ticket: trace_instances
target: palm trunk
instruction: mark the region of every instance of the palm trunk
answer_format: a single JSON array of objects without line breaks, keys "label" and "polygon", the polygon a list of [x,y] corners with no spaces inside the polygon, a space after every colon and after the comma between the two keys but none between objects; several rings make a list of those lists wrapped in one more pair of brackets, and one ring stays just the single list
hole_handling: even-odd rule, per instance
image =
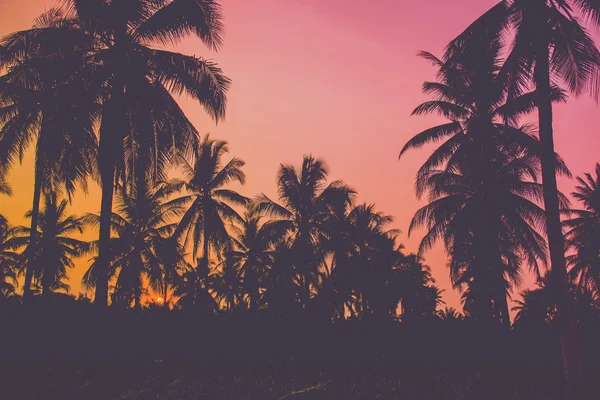
[{"label": "palm trunk", "polygon": [[41,154],[39,144],[36,153],[36,162],[34,174],[34,191],[31,215],[30,235],[30,239],[26,264],[25,265],[26,270],[25,275],[23,298],[24,303],[29,301],[32,295],[31,290],[31,285],[35,268],[34,269],[35,256],[37,252],[37,244],[39,212],[42,184],[42,173],[44,161],[44,156]]},{"label": "palm trunk", "polygon": [[502,324],[506,327],[510,329],[511,325],[509,310],[508,303],[508,299],[506,293],[505,294],[503,290],[498,296],[499,298],[498,300],[501,314],[502,318]]},{"label": "palm trunk", "polygon": [[163,280],[164,285],[163,290],[163,308],[168,308],[168,297],[167,299],[168,291],[168,284],[166,274],[165,272]]},{"label": "palm trunk", "polygon": [[52,283],[52,274],[50,273],[50,269],[46,263],[46,268],[44,268],[41,281],[42,283],[42,297],[44,298],[48,298],[50,294],[52,294],[51,288],[50,287]]},{"label": "palm trunk", "polygon": [[105,106],[100,133],[98,160],[102,188],[99,235],[99,250],[96,268],[96,287],[94,304],[103,307],[108,307],[108,291],[110,252],[110,244],[112,209],[116,168],[115,167],[115,148],[122,145],[123,134],[126,130],[125,101],[124,91],[126,86],[122,83],[115,83],[111,93],[111,97]]},{"label": "palm trunk", "polygon": [[[486,261],[484,265],[490,269],[488,273],[498,277],[499,283],[504,283],[504,272],[496,274],[495,268],[502,268],[502,258],[498,249],[498,240],[499,236],[494,221],[491,217],[489,195],[489,187],[494,184],[494,177],[490,176],[493,170],[490,166],[493,151],[489,148],[493,144],[485,133],[494,129],[487,121],[479,121],[475,123],[481,125],[472,130],[480,134],[477,138],[479,142],[479,157],[476,171],[479,171],[479,177],[481,184],[482,206],[480,212],[481,218],[479,222],[479,229],[483,239],[481,259]],[[497,308],[500,312],[500,322],[506,327],[510,328],[510,318],[508,310],[508,302],[506,294],[502,292],[496,293],[495,287],[489,289],[493,291],[494,302]]]},{"label": "palm trunk", "polygon": [[563,363],[568,397],[572,395],[573,391],[580,387],[583,381],[583,374],[579,350],[577,343],[577,334],[566,266],[565,253],[565,246],[560,217],[553,136],[552,107],[550,94],[549,51],[547,41],[541,41],[536,62],[535,77],[536,89],[538,97],[539,127],[539,133],[541,145],[541,162],[547,235],[550,252],[550,258],[555,287],[557,288],[557,317],[559,325]]},{"label": "palm trunk", "polygon": [[[101,169],[102,181],[102,191],[100,217],[99,248],[98,262],[96,268],[96,288],[94,304],[104,307],[108,306],[108,270],[110,246],[110,231],[112,208],[114,185],[114,167],[106,167]],[[102,139],[101,138],[100,153],[103,153]],[[104,147],[104,152],[107,150]]]}]

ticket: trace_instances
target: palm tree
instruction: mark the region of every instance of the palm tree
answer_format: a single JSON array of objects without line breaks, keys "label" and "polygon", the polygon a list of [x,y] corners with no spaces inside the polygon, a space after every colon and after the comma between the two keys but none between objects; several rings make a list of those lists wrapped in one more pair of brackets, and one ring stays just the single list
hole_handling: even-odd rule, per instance
[{"label": "palm tree", "polygon": [[9,183],[6,181],[4,176],[0,175],[0,194],[2,194],[10,196],[12,195],[12,189]]},{"label": "palm tree", "polygon": [[15,229],[9,225],[7,220],[0,214],[0,297],[4,298],[16,296],[17,280],[17,275],[19,264],[21,261],[21,256],[15,251],[19,247],[14,243]]},{"label": "palm tree", "polygon": [[[168,284],[172,276],[156,278],[156,264],[176,269],[182,266],[182,255],[177,252],[182,248],[177,247],[169,249],[157,246],[167,246],[164,242],[172,235],[177,225],[175,218],[182,214],[185,198],[170,198],[183,188],[183,182],[174,180],[161,183],[147,190],[144,196],[131,195],[124,187],[119,185],[116,198],[117,204],[112,220],[112,228],[115,235],[111,240],[111,249],[110,276],[116,277],[115,291],[113,295],[113,303],[129,306],[141,307],[141,298],[144,292],[144,277],[152,276],[151,283],[156,289],[159,283],[153,279],[161,279],[162,284]],[[95,261],[84,275],[83,282],[85,287],[92,288],[97,284],[95,270],[99,266]],[[89,214],[81,219],[87,224],[96,228],[100,225],[101,215]],[[90,243],[90,251],[97,253],[100,246],[98,240]],[[165,268],[162,272],[169,274]]]},{"label": "palm tree", "polygon": [[464,315],[452,307],[446,307],[442,310],[439,310],[437,313],[438,317],[444,322],[461,322],[465,319]]},{"label": "palm tree", "polygon": [[[327,296],[338,317],[343,317],[347,309],[352,318],[364,318],[371,314],[384,315],[396,309],[388,303],[393,302],[389,297],[385,282],[395,283],[394,279],[387,280],[393,275],[392,270],[404,262],[404,256],[395,245],[397,230],[388,228],[393,221],[392,217],[376,210],[374,204],[361,204],[348,207],[346,212],[338,219],[335,215],[332,222],[325,225],[324,241],[320,246],[332,256],[330,272],[320,287],[319,297]],[[400,299],[401,289],[396,288],[394,295],[396,306]]]},{"label": "palm tree", "polygon": [[521,299],[515,301],[516,305],[511,309],[516,312],[514,323],[515,328],[527,327],[530,330],[538,330],[543,329],[551,322],[555,315],[556,311],[556,303],[550,294],[547,288],[547,280],[545,277],[538,280],[538,287],[534,289],[527,289],[521,292]]},{"label": "palm tree", "polygon": [[[516,126],[519,116],[526,114],[536,105],[535,93],[525,93],[509,102],[504,87],[505,73],[499,63],[499,47],[492,46],[477,53],[477,57],[463,56],[443,61],[428,53],[421,54],[437,66],[439,82],[425,82],[423,91],[433,95],[435,99],[422,104],[415,109],[414,114],[439,113],[449,119],[448,123],[428,129],[416,135],[405,145],[401,153],[429,142],[436,142],[448,137],[433,153],[418,172],[416,182],[418,197],[429,191],[429,204],[417,211],[413,219],[409,233],[425,224],[429,229],[421,243],[419,254],[430,248],[439,239],[443,239],[447,251],[451,257],[451,277],[455,286],[467,289],[465,299],[469,308],[474,300],[480,316],[494,316],[508,326],[510,322],[506,295],[510,285],[506,278],[514,284],[519,282],[520,262],[527,261],[536,273],[546,257],[544,240],[535,229],[543,210],[534,203],[541,199],[541,186],[535,183],[539,169],[539,144],[528,125]],[[553,100],[561,100],[564,96],[559,89],[553,88]],[[556,154],[558,171],[569,173]]]},{"label": "palm tree", "polygon": [[224,260],[216,269],[210,277],[210,284],[209,282],[210,291],[219,307],[226,312],[231,313],[237,310],[241,310],[245,302],[245,294],[243,277],[240,272],[241,272],[235,265]]},{"label": "palm tree", "polygon": [[133,173],[138,184],[145,185],[145,180],[139,176],[147,172],[157,175],[159,162],[173,152],[173,146],[180,152],[188,153],[196,146],[195,131],[172,96],[185,93],[199,101],[213,118],[218,121],[224,117],[226,105],[226,94],[230,81],[215,64],[197,57],[155,48],[154,45],[176,44],[189,35],[197,36],[214,51],[222,45],[223,28],[220,2],[216,0],[169,0],[149,1],[141,0],[95,1],[67,0],[64,7],[58,12],[64,22],[59,29],[35,29],[12,34],[6,44],[7,54],[26,52],[32,43],[42,43],[50,37],[60,36],[63,42],[86,42],[82,50],[71,54],[97,66],[97,72],[91,81],[105,95],[102,110],[102,123],[100,127],[99,168],[102,187],[101,214],[97,285],[95,303],[107,305],[112,200],[115,180],[127,173]]},{"label": "palm tree", "polygon": [[277,232],[275,228],[279,225],[270,221],[263,221],[263,215],[251,204],[243,217],[243,220],[234,237],[235,243],[234,249],[226,254],[226,263],[233,270],[238,271],[247,300],[249,310],[256,312],[261,306],[261,290],[264,286],[263,278],[267,275],[267,271],[273,262],[275,246],[283,240],[285,232]]},{"label": "palm tree", "polygon": [[416,321],[434,317],[437,313],[437,307],[445,304],[441,297],[443,292],[434,284],[436,283],[432,276],[430,267],[424,264],[422,258],[414,254],[410,254],[405,257],[404,261],[396,271],[396,282],[394,286],[400,288],[399,292],[401,296],[402,316],[403,321],[417,320]]},{"label": "palm tree", "polygon": [[[557,298],[552,294],[556,291],[551,286],[552,282],[548,277],[544,277],[538,281],[538,288],[521,292],[522,300],[516,301],[517,305],[513,309],[517,314],[515,320],[515,327],[523,328],[531,330],[538,330],[543,329],[548,325],[554,325],[557,321]],[[575,311],[574,316],[577,324],[585,328],[596,326],[600,323],[600,295],[598,291],[588,286],[578,286],[571,284],[569,288]]]},{"label": "palm tree", "polygon": [[162,298],[162,306],[167,307],[175,306],[176,299],[173,295],[183,283],[183,276],[192,270],[192,266],[185,260],[185,252],[182,245],[172,236],[156,238],[152,250],[149,254],[147,273],[150,288]]},{"label": "palm tree", "polygon": [[600,293],[600,164],[596,164],[595,177],[589,173],[577,178],[578,183],[572,196],[582,204],[584,209],[577,210],[573,209],[566,211],[571,218],[564,222],[567,229],[566,236],[568,246],[575,250],[574,254],[568,256],[567,260],[570,267],[570,274],[577,279],[582,286],[589,286]]},{"label": "palm tree", "polygon": [[576,17],[575,13],[583,16],[585,20],[596,26],[600,25],[600,4],[593,0],[516,0],[512,1],[501,1],[472,24],[448,46],[448,55],[467,52],[490,43],[496,44],[507,36],[508,31],[513,32],[510,54],[506,61],[509,79],[506,84],[510,97],[516,97],[531,81],[535,85],[537,96],[543,184],[547,234],[552,268],[559,271],[554,275],[559,281],[557,292],[560,299],[558,311],[562,324],[561,339],[566,382],[578,387],[582,380],[581,362],[578,350],[573,314],[569,292],[564,247],[564,239],[561,228],[558,191],[556,182],[552,115],[551,80],[561,80],[572,93],[579,94],[589,89],[594,95],[598,96],[598,75],[600,71],[600,54],[592,38]]},{"label": "palm tree", "polygon": [[277,176],[280,205],[263,194],[256,199],[256,206],[259,211],[277,219],[273,223],[278,232],[285,232],[289,237],[291,250],[293,254],[293,274],[298,280],[301,291],[301,296],[300,300],[303,307],[307,307],[311,296],[311,286],[317,282],[320,268],[323,262],[326,251],[319,245],[326,235],[327,224],[333,221],[331,217],[337,213],[344,213],[356,192],[341,181],[334,181],[328,184],[327,179],[329,171],[324,160],[308,155],[303,158],[301,170],[297,171],[293,165],[281,165]]},{"label": "palm tree", "polygon": [[[27,43],[27,51],[14,48],[12,41],[14,37],[10,35],[2,39],[1,44],[6,51],[0,63],[9,72],[0,78],[0,101],[3,105],[0,116],[3,126],[0,132],[0,160],[6,168],[22,157],[25,150],[32,141],[36,140],[34,178],[34,191],[30,232],[32,247],[27,250],[28,257],[24,286],[24,301],[29,297],[35,262],[40,201],[44,192],[59,192],[63,186],[70,197],[79,183],[86,191],[87,177],[95,171],[97,142],[93,127],[97,120],[99,108],[98,97],[86,83],[91,69],[79,60],[56,53],[60,51],[74,51],[80,43],[62,43],[59,37],[49,37],[45,42]],[[51,10],[38,18],[34,24],[33,30],[63,29],[65,23],[55,11]]]},{"label": "palm tree", "polygon": [[213,139],[206,135],[201,144],[193,166],[183,160],[182,171],[186,184],[186,188],[191,194],[183,198],[189,206],[178,225],[174,237],[182,239],[184,244],[193,243],[193,256],[197,258],[202,248],[201,257],[198,262],[197,271],[202,280],[209,276],[211,256],[221,257],[223,252],[233,249],[233,241],[227,226],[232,223],[242,224],[243,220],[234,207],[244,206],[248,203],[248,199],[233,190],[225,188],[230,182],[245,184],[245,175],[242,169],[245,162],[235,157],[223,165],[223,158],[229,151],[227,142]]},{"label": "palm tree", "polygon": [[[36,267],[33,275],[40,284],[42,296],[46,297],[57,291],[69,292],[69,285],[65,282],[67,278],[67,269],[74,269],[74,259],[83,255],[87,248],[87,243],[72,237],[75,232],[83,233],[84,224],[77,216],[66,216],[67,200],[58,201],[53,195],[44,195],[44,207],[39,214],[38,234],[34,238],[39,241],[36,246],[36,252],[33,257]],[[16,227],[14,243],[18,243],[22,247],[26,246],[30,248],[32,239],[29,227]],[[29,211],[26,216],[31,219],[33,213]]]}]

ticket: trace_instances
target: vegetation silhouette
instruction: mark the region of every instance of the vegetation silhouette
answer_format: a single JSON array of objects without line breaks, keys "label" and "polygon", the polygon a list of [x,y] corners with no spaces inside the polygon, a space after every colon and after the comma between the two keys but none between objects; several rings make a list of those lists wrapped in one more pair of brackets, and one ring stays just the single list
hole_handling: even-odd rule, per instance
[{"label": "vegetation silhouette", "polygon": [[[564,373],[566,398],[578,398],[584,394],[583,369],[594,372],[600,352],[600,166],[579,178],[571,199],[558,191],[556,175],[572,178],[566,163],[553,148],[553,104],[567,102],[567,94],[600,94],[600,53],[583,23],[600,27],[600,3],[593,0],[502,0],[449,42],[442,57],[423,51],[418,55],[434,65],[437,79],[422,84],[428,100],[417,106],[411,114],[440,116],[446,120],[411,137],[399,153],[435,145],[415,177],[416,196],[427,201],[414,215],[407,233],[426,228],[417,255],[404,250],[393,217],[358,199],[359,194],[343,180],[332,180],[326,161],[309,153],[298,166],[282,163],[276,172],[277,197],[243,195],[245,161],[230,155],[229,142],[200,135],[176,101],[181,94],[192,97],[216,123],[224,119],[231,80],[211,61],[165,49],[193,36],[215,52],[223,45],[222,3],[216,0],[65,0],[33,21],[32,28],[0,38],[0,197],[14,194],[6,175],[31,147],[35,151],[33,199],[28,226],[14,226],[0,214],[0,311],[7,359],[132,360],[196,359],[218,370],[234,364],[252,371],[297,368],[318,360],[341,362],[346,379],[358,381],[363,371],[394,371],[414,365],[432,371],[453,367],[483,371],[485,385],[516,391],[518,380],[512,372],[547,366]],[[452,285],[462,292],[462,312],[446,306],[424,254],[437,242],[444,243]],[[84,190],[91,179],[102,187],[99,214],[67,215],[78,187]],[[80,257],[87,257],[90,264],[82,279],[83,294],[70,295],[69,272]],[[321,380],[282,392],[280,398],[334,392]],[[527,269],[537,280],[537,287],[520,290]],[[560,381],[552,371],[539,385],[556,388]],[[336,366],[323,368],[319,379],[334,379]],[[82,241],[83,229],[96,229],[98,239]],[[158,366],[148,373],[171,376],[166,367]],[[536,373],[524,372],[525,380],[533,385]],[[371,392],[389,396],[390,391],[370,387]]]},{"label": "vegetation silhouette", "polygon": [[[518,0],[514,1],[501,1],[484,14],[448,45],[446,54],[449,59],[457,54],[468,53],[486,46],[507,45],[510,39],[510,52],[504,64],[507,72],[506,89],[510,99],[517,97],[530,85],[534,85],[537,93],[541,164],[546,218],[546,231],[550,254],[550,264],[555,272],[552,276],[559,281],[555,287],[559,298],[558,315],[563,319],[561,335],[566,378],[573,386],[573,390],[580,386],[583,379],[577,342],[575,322],[568,285],[567,269],[564,251],[565,245],[560,216],[560,208],[556,177],[556,160],[554,154],[552,92],[551,80],[563,82],[567,89],[577,95],[589,90],[597,99],[599,91],[600,54],[593,39],[580,22],[579,15],[587,22],[597,27],[600,23],[600,6],[593,0]],[[515,33],[511,38],[507,32]]]}]

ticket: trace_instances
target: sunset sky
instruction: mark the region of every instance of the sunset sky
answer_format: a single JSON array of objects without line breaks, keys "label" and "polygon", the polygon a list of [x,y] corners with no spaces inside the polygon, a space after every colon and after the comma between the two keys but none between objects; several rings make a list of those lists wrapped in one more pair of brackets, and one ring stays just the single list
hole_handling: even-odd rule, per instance
[{"label": "sunset sky", "polygon": [[[438,121],[431,117],[411,117],[409,112],[425,98],[421,93],[421,82],[434,79],[434,69],[429,63],[415,56],[420,49],[439,54],[446,43],[496,2],[492,0],[433,0],[412,2],[391,0],[223,0],[226,31],[225,45],[219,53],[210,52],[198,41],[187,41],[178,47],[179,51],[215,60],[233,81],[225,122],[216,126],[206,117],[199,106],[185,99],[180,100],[188,115],[201,133],[209,132],[215,137],[229,141],[232,154],[246,161],[247,185],[240,191],[249,196],[263,192],[275,198],[275,175],[280,162],[299,164],[304,153],[326,158],[334,179],[343,179],[357,190],[361,202],[376,203],[378,209],[395,216],[395,227],[403,231],[401,238],[408,250],[415,252],[423,232],[406,235],[411,217],[420,204],[413,191],[415,172],[428,154],[426,149],[407,154],[401,161],[397,160],[400,149],[411,136]],[[600,158],[600,137],[597,133],[598,109],[592,99],[573,99],[555,110],[556,147],[576,175],[591,170]],[[31,206],[33,187],[33,159],[30,154],[9,176],[15,194],[11,199],[0,195],[0,211],[14,224],[26,223],[23,215]],[[55,3],[48,0],[0,0],[0,35],[30,27],[32,19]],[[425,255],[448,305],[460,307],[459,294],[451,289],[444,251],[440,246]],[[99,189],[94,185],[88,196],[78,195],[69,211],[76,214],[99,211]],[[79,292],[79,280],[89,263],[81,259],[71,277],[73,292]],[[571,192],[573,182],[561,182],[563,191]],[[89,231],[85,236],[91,238],[96,234]]]}]

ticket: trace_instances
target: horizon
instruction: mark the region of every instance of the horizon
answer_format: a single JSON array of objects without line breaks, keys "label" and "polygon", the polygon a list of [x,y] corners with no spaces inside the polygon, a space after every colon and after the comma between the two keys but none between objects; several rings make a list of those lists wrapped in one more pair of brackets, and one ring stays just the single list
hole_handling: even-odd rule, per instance
[{"label": "horizon", "polygon": [[[244,160],[248,183],[239,190],[244,195],[253,196],[262,192],[275,197],[275,177],[279,163],[299,165],[305,153],[325,158],[331,170],[331,179],[341,179],[358,191],[358,202],[375,203],[378,210],[395,217],[393,227],[401,230],[400,240],[409,252],[415,252],[423,234],[422,229],[407,237],[408,226],[413,214],[424,202],[417,200],[414,191],[414,175],[420,163],[428,155],[426,150],[411,152],[398,161],[399,150],[412,135],[431,125],[432,117],[411,117],[409,112],[425,98],[421,92],[422,81],[434,79],[435,72],[429,63],[415,56],[420,49],[440,54],[449,38],[454,37],[495,1],[458,1],[451,3],[437,0],[430,4],[405,5],[389,0],[377,0],[366,17],[358,1],[332,0],[326,4],[317,0],[259,0],[251,3],[223,0],[226,30],[225,43],[220,53],[211,52],[196,40],[187,40],[176,48],[186,54],[193,54],[215,60],[233,81],[225,121],[216,126],[192,100],[181,98],[181,105],[200,133],[210,132],[212,137],[229,141],[231,154]],[[593,100],[583,97],[557,106],[555,114],[556,149],[564,158],[575,176],[592,171],[597,160],[594,151],[600,144],[593,131],[595,104]],[[31,147],[22,165],[11,170],[8,177],[15,193],[12,198],[1,196],[2,210],[12,224],[24,224],[24,213],[30,209],[33,187],[33,161]],[[55,4],[51,1],[29,0],[26,6],[21,2],[9,0],[11,10],[3,14],[0,35],[29,28],[33,18]],[[431,268],[447,306],[462,308],[459,293],[451,287],[443,246],[439,245],[424,254],[425,261]],[[68,211],[77,215],[99,211],[99,187],[92,183],[88,197],[79,191]],[[78,260],[69,280],[74,294],[80,290],[79,281],[89,263],[85,258]],[[561,188],[564,193],[572,192],[573,183],[562,179]],[[89,228],[84,237],[91,238],[98,234]],[[513,294],[533,284],[530,276],[526,284]]]}]

